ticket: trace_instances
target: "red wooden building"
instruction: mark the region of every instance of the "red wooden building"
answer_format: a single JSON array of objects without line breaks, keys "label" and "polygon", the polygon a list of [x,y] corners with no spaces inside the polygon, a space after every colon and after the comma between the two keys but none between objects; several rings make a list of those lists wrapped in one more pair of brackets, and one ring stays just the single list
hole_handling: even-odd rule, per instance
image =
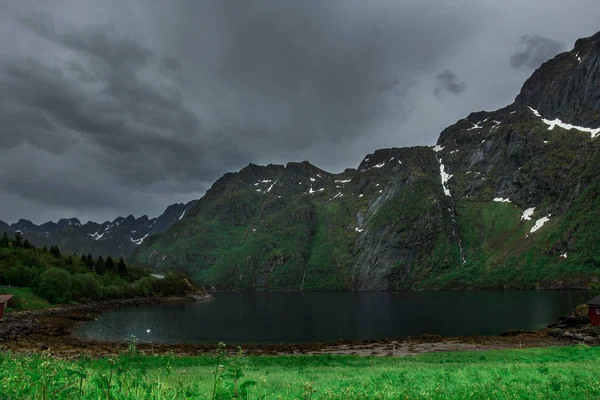
[{"label": "red wooden building", "polygon": [[588,305],[589,311],[588,310],[591,325],[600,325],[600,296],[596,296],[590,300],[586,303]]},{"label": "red wooden building", "polygon": [[8,302],[13,296],[11,295],[6,295],[0,294],[0,321],[2,321],[4,312],[4,308],[6,307]]}]

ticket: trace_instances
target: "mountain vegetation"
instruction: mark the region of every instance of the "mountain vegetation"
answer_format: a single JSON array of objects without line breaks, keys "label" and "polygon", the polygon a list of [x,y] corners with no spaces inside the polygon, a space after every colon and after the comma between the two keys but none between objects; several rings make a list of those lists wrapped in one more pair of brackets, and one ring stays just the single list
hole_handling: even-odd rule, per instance
[{"label": "mountain vegetation", "polygon": [[[127,263],[121,258],[116,262],[109,256],[105,260],[100,256],[95,260],[91,254],[83,255],[62,255],[58,246],[40,249],[32,245],[18,233],[12,238],[5,231],[0,240],[0,285],[6,286],[0,290],[15,295],[9,305],[13,308],[37,308],[45,306],[42,299],[52,304],[136,297],[136,296],[171,295],[183,295],[199,291],[197,287],[189,282],[184,275],[176,273],[167,274],[162,280],[152,276],[148,270]],[[31,290],[38,297],[32,296]],[[19,288],[13,291],[13,287]]]},{"label": "mountain vegetation", "polygon": [[160,271],[184,271],[200,284],[227,290],[392,290],[426,288],[548,288],[587,287],[600,277],[600,255],[597,244],[600,240],[600,180],[596,171],[600,161],[600,68],[600,33],[577,41],[573,50],[559,55],[542,65],[525,83],[514,103],[500,110],[475,112],[443,131],[435,147],[392,148],[378,150],[366,156],[357,169],[348,169],[339,174],[328,173],[306,162],[261,166],[251,164],[236,173],[225,173],[183,217],[164,232],[144,240],[131,257],[132,262]]}]

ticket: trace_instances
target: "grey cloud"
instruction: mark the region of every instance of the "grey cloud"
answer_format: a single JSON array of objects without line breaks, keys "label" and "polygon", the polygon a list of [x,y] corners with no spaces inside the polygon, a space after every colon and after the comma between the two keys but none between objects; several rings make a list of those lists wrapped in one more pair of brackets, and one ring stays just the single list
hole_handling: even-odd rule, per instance
[{"label": "grey cloud", "polygon": [[525,68],[536,69],[543,63],[559,53],[565,50],[565,44],[546,37],[544,37],[537,35],[529,35],[525,34],[520,37],[518,44],[519,49],[511,56],[510,61],[511,67],[516,68],[527,67]]},{"label": "grey cloud", "polygon": [[449,93],[453,95],[457,95],[463,92],[466,88],[466,83],[460,80],[457,74],[448,69],[446,69],[441,73],[437,75],[436,80],[436,85],[433,91],[434,95],[439,99],[441,99],[444,92]]},{"label": "grey cloud", "polygon": [[[61,32],[43,18],[26,19],[26,25],[45,38],[82,56],[82,62],[70,61],[64,66],[48,67],[32,59],[7,61],[1,66],[0,87],[15,94],[10,102],[26,112],[15,115],[6,110],[0,118],[11,118],[4,126],[21,127],[37,134],[28,142],[46,150],[59,150],[49,148],[39,131],[61,132],[66,130],[88,139],[105,149],[99,156],[104,166],[113,170],[124,183],[136,185],[171,178],[189,181],[211,178],[223,167],[218,158],[238,157],[240,152],[233,146],[218,147],[217,132],[206,132],[197,117],[184,102],[181,90],[169,77],[160,73],[159,64],[165,65],[164,59],[157,60],[153,52],[129,38],[118,35],[112,25],[70,30]],[[165,62],[171,70],[179,68],[175,59]],[[142,76],[148,72],[155,80],[163,81],[161,86]],[[146,162],[138,163],[123,157],[142,157]],[[4,145],[16,146],[15,140]],[[26,141],[26,135],[15,135]],[[137,166],[137,172],[126,167]],[[155,168],[152,173],[145,165]],[[89,82],[101,84],[89,86]],[[99,70],[91,67],[100,65]],[[38,118],[31,118],[36,112]]]},{"label": "grey cloud", "polygon": [[398,78],[396,78],[388,82],[382,82],[371,87],[370,86],[370,90],[377,93],[391,93],[397,96],[406,96],[415,83],[414,81],[409,82],[405,82]]},{"label": "grey cloud", "polygon": [[[227,115],[228,122],[262,132],[269,138],[264,144],[259,140],[247,144],[251,147],[264,147],[266,143],[274,151],[287,151],[291,146],[301,151],[327,141],[351,140],[363,134],[373,122],[385,118],[402,116],[409,105],[408,90],[400,90],[397,102],[392,105],[384,98],[375,96],[369,88],[382,82],[390,75],[414,75],[431,68],[441,54],[449,53],[476,23],[466,15],[454,15],[466,23],[451,35],[439,36],[424,34],[416,42],[405,33],[412,30],[416,37],[421,29],[414,19],[429,7],[447,9],[441,2],[428,0],[417,6],[400,7],[382,2],[370,8],[361,7],[359,2],[333,1],[326,3],[317,0],[276,2],[264,1],[202,3],[187,10],[189,15],[208,15],[213,21],[189,21],[189,17],[181,16],[182,29],[193,23],[214,26],[221,46],[218,51],[202,51],[202,64],[209,64],[209,72],[202,70],[197,73],[209,73],[217,79],[218,87],[206,84],[220,106],[235,110],[233,115]],[[442,29],[452,23],[445,16],[432,13],[430,18]],[[201,39],[197,45],[204,50]]]},{"label": "grey cloud", "polygon": [[112,70],[133,72],[135,68],[141,67],[153,58],[154,52],[134,39],[120,34],[114,23],[84,27],[66,26],[61,29],[54,22],[52,15],[41,12],[38,12],[21,17],[22,24],[28,27],[41,36],[51,41],[59,43],[83,54],[94,58],[94,61],[99,61],[106,64]]},{"label": "grey cloud", "polygon": [[176,59],[171,57],[163,57],[161,61],[163,66],[168,69],[177,72],[181,72],[183,68],[181,63]]}]

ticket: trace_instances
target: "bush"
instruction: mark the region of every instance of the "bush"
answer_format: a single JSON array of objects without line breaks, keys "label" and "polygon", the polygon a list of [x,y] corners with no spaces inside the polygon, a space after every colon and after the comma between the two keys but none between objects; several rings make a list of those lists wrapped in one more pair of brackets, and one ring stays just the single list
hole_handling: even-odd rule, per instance
[{"label": "bush", "polygon": [[599,295],[600,295],[600,285],[592,285],[590,289],[589,296],[591,298],[595,297]]},{"label": "bush", "polygon": [[17,262],[14,266],[2,269],[0,282],[1,281],[5,284],[13,286],[17,286],[21,287],[30,286],[33,280],[37,276],[36,271],[32,268],[23,266]]},{"label": "bush", "polygon": [[51,268],[44,272],[40,277],[39,283],[37,287],[36,293],[53,304],[64,303],[70,300],[72,283],[71,280],[71,275],[65,270],[58,268]]},{"label": "bush", "polygon": [[194,292],[196,288],[191,284],[184,274],[180,273],[167,273],[163,279],[157,279],[154,284],[156,293],[157,292],[163,295],[184,295],[191,292]]},{"label": "bush", "polygon": [[102,288],[102,289],[104,296],[105,297],[111,299],[115,299],[124,297],[123,296],[123,290],[117,286],[115,285],[111,285],[107,286]]},{"label": "bush", "polygon": [[75,300],[79,301],[84,300],[97,300],[103,298],[103,292],[101,286],[92,274],[88,273],[84,274],[79,273],[72,275],[72,296]]},{"label": "bush", "polygon": [[133,265],[127,265],[126,268],[126,275],[123,276],[123,278],[130,282],[132,282],[136,281],[145,277],[149,277],[150,275],[149,271],[143,268]]},{"label": "bush", "polygon": [[157,279],[153,277],[145,277],[136,281],[131,284],[131,288],[135,296],[149,296],[153,294],[155,282]]}]

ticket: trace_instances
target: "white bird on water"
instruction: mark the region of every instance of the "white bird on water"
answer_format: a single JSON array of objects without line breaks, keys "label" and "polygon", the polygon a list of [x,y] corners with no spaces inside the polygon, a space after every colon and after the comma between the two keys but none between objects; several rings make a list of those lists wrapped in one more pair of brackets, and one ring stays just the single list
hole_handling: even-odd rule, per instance
[{"label": "white bird on water", "polygon": [[147,329],[146,332],[149,333],[152,331],[149,329]]}]

